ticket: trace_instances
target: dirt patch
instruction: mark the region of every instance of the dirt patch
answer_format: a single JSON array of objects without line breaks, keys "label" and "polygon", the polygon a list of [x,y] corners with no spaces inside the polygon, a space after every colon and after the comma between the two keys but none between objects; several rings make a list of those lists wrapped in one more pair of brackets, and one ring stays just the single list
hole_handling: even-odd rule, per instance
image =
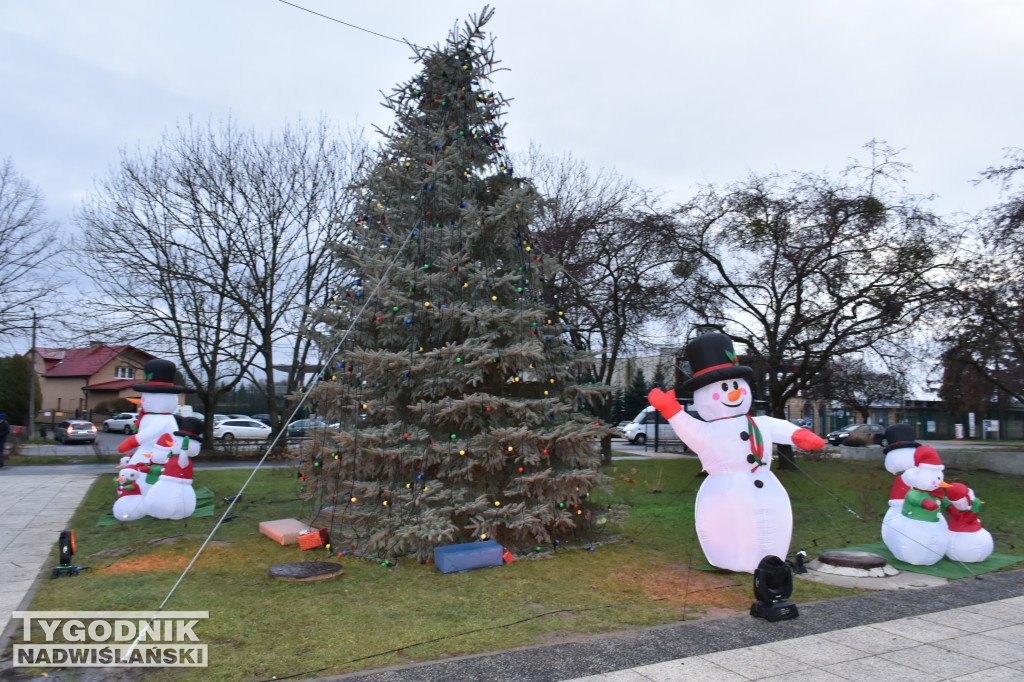
[{"label": "dirt patch", "polygon": [[112,573],[143,573],[163,571],[180,571],[191,561],[191,556],[178,554],[174,555],[166,554],[155,554],[150,556],[116,562],[109,566],[98,571],[103,574]]},{"label": "dirt patch", "polygon": [[625,586],[636,586],[652,601],[665,601],[672,605],[696,610],[700,612],[715,608],[730,610],[736,609],[747,610],[752,598],[749,586],[736,580],[734,576],[692,569],[686,564],[665,563],[633,568],[617,573],[614,579]]}]

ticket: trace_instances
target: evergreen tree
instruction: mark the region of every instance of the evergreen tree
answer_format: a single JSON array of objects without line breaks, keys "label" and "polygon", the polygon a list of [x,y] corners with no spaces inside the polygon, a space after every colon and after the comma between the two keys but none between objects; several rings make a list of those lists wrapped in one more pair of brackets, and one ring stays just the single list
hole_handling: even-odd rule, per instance
[{"label": "evergreen tree", "polygon": [[304,466],[304,494],[321,506],[316,525],[331,525],[332,544],[384,561],[412,554],[423,560],[439,545],[489,538],[521,552],[577,539],[608,520],[609,510],[590,502],[590,491],[603,483],[596,442],[610,427],[586,416],[586,404],[608,391],[589,382],[592,363],[564,341],[567,323],[554,302],[544,300],[543,291],[558,266],[541,254],[528,229],[539,199],[530,182],[513,176],[505,160],[501,116],[507,101],[488,88],[495,65],[492,42],[481,31],[493,12],[486,9],[435,48],[413,48],[422,73],[394,90],[384,104],[395,114],[395,124],[383,136],[378,162],[365,175],[352,240],[338,249],[338,256],[358,274],[319,316],[334,332],[325,336],[325,348],[342,347],[330,372],[316,388],[318,410],[343,428],[328,444],[314,443]]},{"label": "evergreen tree", "polygon": [[649,405],[647,396],[652,387],[646,380],[643,370],[639,369],[634,376],[633,380],[625,393],[623,400],[624,418],[630,420],[637,416],[641,411]]}]

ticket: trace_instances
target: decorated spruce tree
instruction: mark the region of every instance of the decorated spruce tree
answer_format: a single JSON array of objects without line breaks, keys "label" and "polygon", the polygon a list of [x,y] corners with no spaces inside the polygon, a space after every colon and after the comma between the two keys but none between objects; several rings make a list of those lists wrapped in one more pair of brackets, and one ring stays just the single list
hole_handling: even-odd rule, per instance
[{"label": "decorated spruce tree", "polygon": [[436,546],[489,539],[522,553],[587,539],[592,530],[608,521],[609,509],[591,502],[590,493],[605,479],[599,471],[598,439],[609,429],[588,414],[587,405],[607,389],[591,384],[589,359],[566,344],[567,320],[544,292],[558,266],[540,254],[529,228],[539,198],[529,181],[514,176],[504,153],[501,117],[507,101],[488,87],[495,64],[492,41],[481,32],[492,13],[486,9],[433,48],[414,48],[421,73],[393,91],[384,104],[396,115],[394,125],[384,132],[378,159],[363,180],[351,241],[338,247],[338,256],[356,273],[320,313],[326,352],[341,347],[312,397],[318,411],[341,428],[322,430],[305,457],[302,489],[315,506],[316,525],[330,527],[333,546],[382,561],[413,554],[425,560]]}]

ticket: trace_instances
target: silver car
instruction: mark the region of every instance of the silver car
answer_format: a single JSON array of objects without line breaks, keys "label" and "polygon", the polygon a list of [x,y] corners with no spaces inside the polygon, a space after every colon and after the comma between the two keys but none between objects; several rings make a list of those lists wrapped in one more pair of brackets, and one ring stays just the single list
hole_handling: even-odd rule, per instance
[{"label": "silver car", "polygon": [[97,429],[95,425],[88,421],[80,420],[65,420],[56,426],[54,430],[54,439],[61,443],[81,442],[86,443],[93,443],[96,439]]}]

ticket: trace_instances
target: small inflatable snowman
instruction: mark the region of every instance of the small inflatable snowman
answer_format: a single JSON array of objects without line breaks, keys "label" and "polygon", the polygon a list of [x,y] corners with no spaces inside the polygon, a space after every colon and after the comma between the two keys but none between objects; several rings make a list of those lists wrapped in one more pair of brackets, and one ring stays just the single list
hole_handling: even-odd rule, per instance
[{"label": "small inflatable snowman", "polygon": [[196,510],[196,496],[192,487],[193,479],[193,470],[191,458],[198,454],[201,447],[203,428],[203,421],[195,417],[187,417],[182,420],[181,428],[174,433],[174,444],[159,479],[145,495],[144,502],[146,513],[156,518],[177,520],[187,518]]},{"label": "small inflatable snowman", "polygon": [[963,562],[980,562],[988,558],[994,550],[994,541],[989,531],[983,528],[978,517],[983,502],[977,498],[973,490],[962,483],[944,484],[946,494],[948,519],[948,543],[945,554],[951,560]]},{"label": "small inflatable snowman", "polygon": [[915,565],[933,565],[945,555],[948,542],[948,524],[940,512],[944,502],[942,489],[944,469],[936,451],[929,446],[921,446],[915,449],[914,465],[903,472],[902,477],[910,487],[904,499],[900,514],[883,521],[882,530],[882,540],[897,559]]},{"label": "small inflatable snowman", "polygon": [[904,480],[902,476],[903,472],[914,466],[914,457],[916,450],[922,445],[915,441],[914,428],[908,424],[896,424],[886,428],[884,436],[886,444],[883,449],[885,456],[884,464],[887,471],[896,477],[890,489],[888,507],[884,522],[893,518],[901,513],[904,499],[910,487]]},{"label": "small inflatable snowman", "polygon": [[116,481],[118,482],[117,499],[113,504],[112,513],[119,521],[130,521],[140,519],[146,515],[143,505],[143,494],[137,481],[145,475],[133,466],[127,466],[121,470],[120,474]]},{"label": "small inflatable snowman", "polygon": [[753,573],[767,555],[785,558],[788,554],[792,531],[792,514],[788,494],[770,469],[774,442],[789,443],[801,449],[818,449],[826,443],[822,438],[785,420],[768,417],[752,418],[749,414],[753,399],[748,381],[754,373],[750,368],[739,366],[731,339],[722,333],[709,333],[696,338],[687,345],[687,356],[694,375],[682,388],[694,391],[694,405],[703,421],[685,414],[672,391],[667,393],[655,388],[649,395],[650,403],[661,412],[684,443],[697,454],[708,476],[698,492],[695,511],[697,532],[702,549],[711,565],[724,569]]}]

